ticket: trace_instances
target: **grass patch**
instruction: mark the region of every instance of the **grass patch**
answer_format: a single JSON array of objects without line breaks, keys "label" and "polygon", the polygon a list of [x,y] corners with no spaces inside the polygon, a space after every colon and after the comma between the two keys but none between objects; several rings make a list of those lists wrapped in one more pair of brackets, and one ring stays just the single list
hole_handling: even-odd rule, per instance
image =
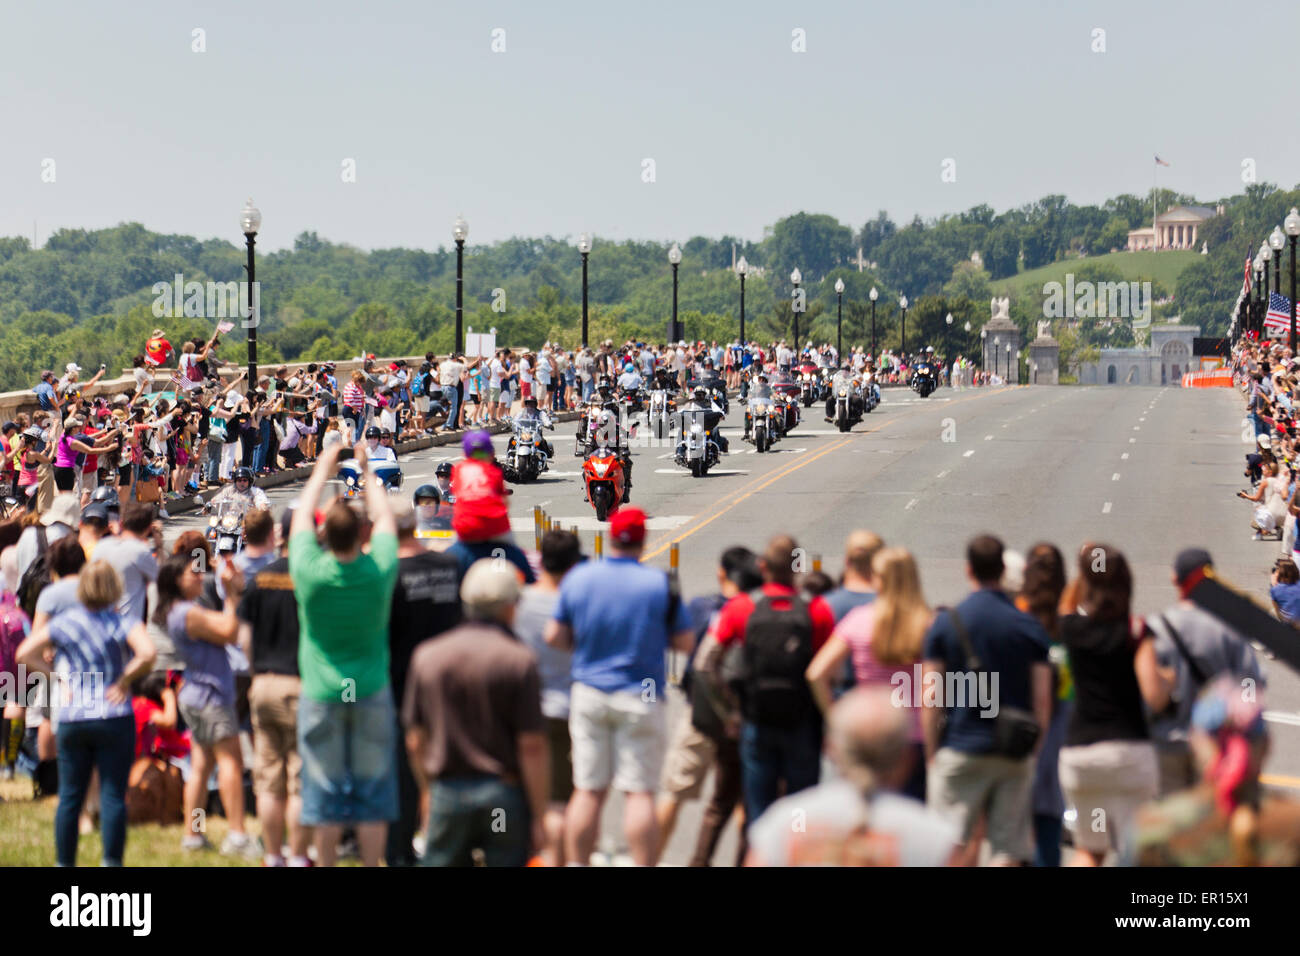
[{"label": "grass patch", "polygon": [[[0,866],[48,867],[55,864],[54,818],[57,805],[57,796],[33,801],[31,781],[25,777],[0,783]],[[216,851],[183,851],[179,846],[184,832],[181,824],[165,827],[154,824],[141,824],[128,826],[124,865],[178,867],[209,866],[223,867],[260,866],[260,861],[224,856]],[[102,843],[98,829],[92,833],[82,835],[78,841],[77,866],[99,866],[102,858]],[[209,815],[207,837],[218,848],[229,830],[224,818]],[[255,821],[249,819],[249,832],[257,832]]]},{"label": "grass patch", "polygon": [[1033,294],[1041,295],[1043,284],[1054,281],[1064,284],[1066,274],[1072,272],[1077,275],[1080,269],[1089,265],[1102,265],[1119,271],[1126,281],[1156,281],[1171,294],[1175,291],[1178,275],[1199,257],[1199,252],[1188,250],[1149,251],[1117,252],[1083,258],[1072,258],[1053,263],[1009,277],[993,281],[989,284],[996,294],[1010,296],[1014,293],[1029,288]]}]

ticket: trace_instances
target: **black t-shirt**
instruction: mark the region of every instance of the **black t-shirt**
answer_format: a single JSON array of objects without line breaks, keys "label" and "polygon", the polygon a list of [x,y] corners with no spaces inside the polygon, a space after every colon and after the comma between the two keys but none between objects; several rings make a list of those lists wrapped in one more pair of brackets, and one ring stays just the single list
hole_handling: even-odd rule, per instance
[{"label": "black t-shirt", "polygon": [[1075,705],[1066,735],[1065,746],[1081,746],[1103,741],[1124,740],[1146,740],[1149,736],[1134,664],[1139,642],[1131,635],[1127,620],[1104,622],[1076,614],[1061,619],[1062,641],[1068,651],[1071,673],[1075,687]]},{"label": "black t-shirt", "polygon": [[281,557],[253,575],[240,602],[237,616],[251,626],[251,669],[253,674],[268,673],[298,676],[299,617],[287,557]]},{"label": "black t-shirt", "polygon": [[461,607],[459,594],[460,572],[459,563],[455,557],[446,553],[428,552],[400,559],[390,618],[390,674],[396,700],[403,698],[409,664],[416,647],[425,640],[443,633],[461,622]]}]

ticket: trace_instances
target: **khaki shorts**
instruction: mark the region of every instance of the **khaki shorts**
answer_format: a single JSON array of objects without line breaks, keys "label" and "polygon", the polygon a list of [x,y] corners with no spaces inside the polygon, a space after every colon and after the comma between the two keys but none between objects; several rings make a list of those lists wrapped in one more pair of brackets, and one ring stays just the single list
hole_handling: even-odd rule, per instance
[{"label": "khaki shorts", "polygon": [[1033,857],[1031,847],[1031,789],[1034,765],[1033,757],[1016,759],[994,754],[971,754],[944,747],[935,754],[927,777],[926,798],[930,808],[948,819],[960,829],[963,841],[969,840],[982,813],[986,818],[986,838],[990,844],[995,861],[1030,861]]},{"label": "khaki shorts", "polygon": [[701,796],[703,785],[716,759],[716,747],[715,742],[695,727],[688,712],[673,735],[665,762],[662,789],[678,799],[697,799]]},{"label": "khaki shorts", "polygon": [[580,683],[574,683],[571,690],[570,731],[572,742],[574,788],[588,791],[604,791],[611,786],[625,793],[655,792],[662,767],[666,730],[664,701],[644,701],[639,693],[631,692],[607,693]]},{"label": "khaki shorts", "polygon": [[297,745],[297,716],[301,685],[300,677],[267,673],[254,675],[248,694],[255,749],[253,773],[254,792],[280,798],[301,793],[301,761]]},{"label": "khaki shorts", "polygon": [[430,401],[427,395],[414,396],[414,404],[416,411],[422,414],[427,414],[430,405]]},{"label": "khaki shorts", "polygon": [[1148,741],[1116,741],[1100,741],[1086,746],[1062,747],[1059,759],[1059,780],[1066,807],[1075,807],[1074,846],[1099,855],[1113,849],[1123,853],[1138,807],[1156,797],[1159,790],[1159,764],[1154,745]]}]

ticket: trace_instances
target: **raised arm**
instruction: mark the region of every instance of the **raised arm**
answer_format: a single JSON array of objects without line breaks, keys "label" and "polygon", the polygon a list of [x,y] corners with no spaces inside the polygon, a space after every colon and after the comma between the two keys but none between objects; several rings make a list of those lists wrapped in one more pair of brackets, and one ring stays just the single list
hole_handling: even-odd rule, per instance
[{"label": "raised arm", "polygon": [[[335,444],[321,453],[300,497],[298,507],[295,508],[290,530],[290,538],[302,531],[315,531],[314,517],[325,482],[334,475],[342,444]],[[389,512],[390,530],[392,517]]]}]

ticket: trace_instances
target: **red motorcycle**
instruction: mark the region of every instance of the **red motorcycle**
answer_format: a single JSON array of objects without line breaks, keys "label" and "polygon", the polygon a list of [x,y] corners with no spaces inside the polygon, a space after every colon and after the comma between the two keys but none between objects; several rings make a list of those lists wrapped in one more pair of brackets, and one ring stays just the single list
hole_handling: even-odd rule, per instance
[{"label": "red motorcycle", "polygon": [[818,366],[805,359],[796,369],[794,377],[800,388],[800,397],[803,407],[807,408],[820,398],[821,381]]},{"label": "red motorcycle", "polygon": [[583,461],[583,477],[587,498],[595,510],[598,521],[606,521],[609,515],[619,507],[624,495],[624,474],[622,461],[618,452],[603,444]]}]

